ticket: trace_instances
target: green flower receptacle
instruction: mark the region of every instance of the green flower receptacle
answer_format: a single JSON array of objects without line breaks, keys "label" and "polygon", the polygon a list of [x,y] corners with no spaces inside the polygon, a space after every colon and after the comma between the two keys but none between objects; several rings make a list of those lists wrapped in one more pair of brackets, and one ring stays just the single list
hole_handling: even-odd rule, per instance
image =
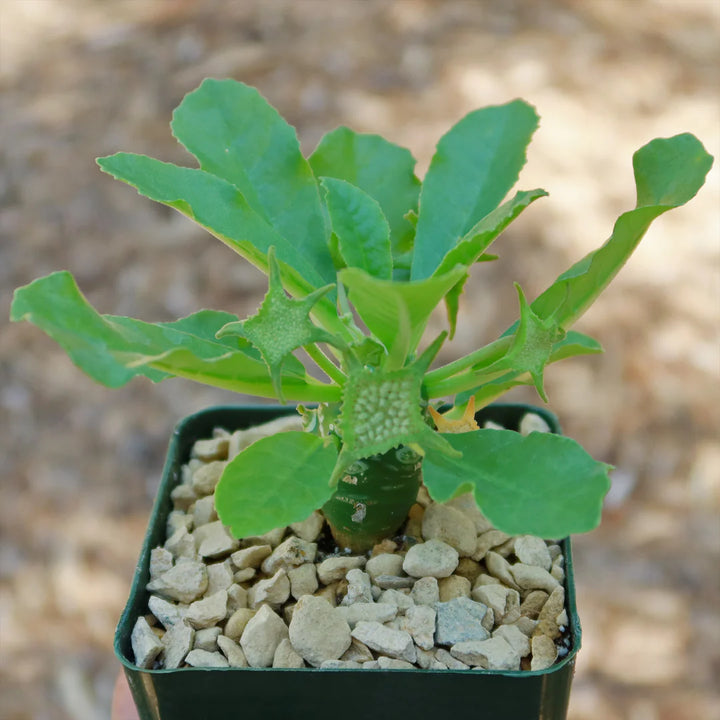
[{"label": "green flower receptacle", "polygon": [[[242,717],[268,720],[296,718],[359,720],[382,720],[400,717],[482,717],[491,720],[565,720],[577,652],[580,646],[581,632],[576,609],[572,558],[569,539],[561,541],[565,558],[566,608],[569,616],[570,648],[565,658],[543,671],[425,670],[350,670],[231,668],[193,668],[146,670],[134,665],[130,636],[137,616],[147,614],[150,550],[165,542],[166,520],[172,508],[170,493],[179,481],[181,466],[188,460],[194,441],[210,437],[214,428],[221,427],[231,431],[256,425],[294,411],[293,407],[257,406],[252,407],[214,407],[189,416],[177,425],[170,442],[167,459],[128,601],[117,628],[114,647],[129,683],[141,720],[210,720]],[[514,430],[523,414],[530,410],[544,417],[556,433],[560,429],[552,413],[523,405],[499,404],[485,408],[476,415],[480,422],[490,419]]]}]

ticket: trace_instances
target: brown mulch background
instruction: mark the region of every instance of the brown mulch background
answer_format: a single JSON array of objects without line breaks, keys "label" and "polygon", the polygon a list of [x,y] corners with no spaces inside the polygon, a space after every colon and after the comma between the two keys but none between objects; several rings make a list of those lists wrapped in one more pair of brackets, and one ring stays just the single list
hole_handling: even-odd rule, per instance
[{"label": "brown mulch background", "polygon": [[[716,157],[720,148],[720,5],[714,0],[424,0],[234,0],[1,0],[0,13],[0,317],[7,319],[12,289],[54,269],[69,268],[101,311],[166,321],[206,306],[251,313],[264,292],[264,278],[192,224],[99,173],[92,159],[119,150],[132,150],[179,162],[188,161],[167,128],[172,109],[204,76],[231,76],[257,86],[297,128],[308,152],[323,133],[340,124],[385,135],[413,150],[424,172],[437,137],[468,110],[522,96],[535,104],[543,118],[520,187],[546,187],[552,196],[531,207],[498,244],[501,261],[478,267],[463,305],[465,325],[450,353],[493,338],[516,316],[515,279],[531,298],[569,264],[607,237],[616,215],[634,204],[630,154],[654,136],[694,131]],[[718,167],[692,204],[658,221],[629,265],[579,327],[602,340],[607,355],[573,361],[547,370],[548,395],[567,433],[617,469],[613,500],[600,529],[575,541],[575,560],[584,637],[571,704],[571,720],[718,720],[720,692],[712,683],[720,674],[720,443],[720,220]],[[112,632],[125,600],[172,424],[190,411],[238,398],[176,380],[152,386],[140,380],[114,392],[96,385],[77,371],[51,341],[31,326],[5,323],[0,334],[0,488],[0,716],[4,720],[96,720],[107,716],[117,663],[112,653]]]}]

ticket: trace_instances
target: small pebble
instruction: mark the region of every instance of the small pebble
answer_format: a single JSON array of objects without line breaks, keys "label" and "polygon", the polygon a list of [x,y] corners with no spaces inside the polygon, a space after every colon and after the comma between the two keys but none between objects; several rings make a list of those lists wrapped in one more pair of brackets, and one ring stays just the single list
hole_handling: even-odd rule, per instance
[{"label": "small pebble", "polygon": [[519,426],[519,430],[522,435],[528,435],[533,432],[547,433],[552,431],[549,425],[539,414],[529,412],[524,415],[521,420]]},{"label": "small pebble", "polygon": [[151,550],[149,571],[151,579],[155,579],[172,568],[174,559],[172,553],[168,550],[162,547],[157,547]]},{"label": "small pebble", "polygon": [[221,633],[221,629],[218,627],[212,627],[199,630],[195,633],[193,648],[205,650],[211,652],[218,650],[217,642],[218,638]]},{"label": "small pebble", "polygon": [[385,623],[395,618],[398,613],[398,608],[395,604],[380,602],[376,603],[355,603],[348,606],[340,606],[335,609],[336,613],[345,620],[352,629],[357,623],[363,621],[373,621],[381,623]]},{"label": "small pebble", "polygon": [[515,538],[514,543],[514,551],[519,561],[527,565],[542,567],[545,570],[550,571],[553,563],[550,553],[546,544],[542,539],[534,536],[526,535]]},{"label": "small pebble", "polygon": [[248,594],[248,603],[249,607],[254,609],[264,603],[276,608],[283,604],[290,597],[290,582],[285,568],[281,568],[271,577],[257,582],[250,590]]},{"label": "small pebble", "polygon": [[242,650],[242,649],[236,641],[224,635],[219,635],[217,639],[217,645],[227,659],[230,667],[247,667],[248,665],[247,660]]},{"label": "small pebble", "polygon": [[384,655],[412,663],[416,658],[415,648],[412,638],[408,632],[389,628],[377,622],[360,621],[352,631],[352,636],[373,650]]},{"label": "small pebble", "polygon": [[503,637],[493,637],[487,640],[462,642],[453,646],[450,651],[453,657],[471,666],[495,670],[518,670],[520,666],[520,655]]},{"label": "small pebble", "polygon": [[531,645],[532,652],[531,669],[533,671],[546,669],[552,665],[557,658],[557,648],[554,641],[549,637],[545,635],[540,635],[532,638]]},{"label": "small pebble", "polygon": [[263,573],[271,575],[281,568],[286,570],[306,563],[310,563],[314,562],[317,551],[317,546],[315,543],[307,542],[298,537],[290,536],[277,546],[267,558],[262,563],[261,568]]},{"label": "small pebble", "polygon": [[422,522],[422,535],[425,540],[439,540],[445,542],[456,550],[460,556],[469,556],[474,554],[477,544],[477,532],[473,521],[459,510],[451,506],[437,503],[433,503],[425,511]]},{"label": "small pebble", "polygon": [[439,593],[439,583],[436,577],[424,577],[417,580],[414,584],[410,595],[416,605],[425,605],[433,607],[440,600]]},{"label": "small pebble", "polygon": [[226,556],[238,549],[239,543],[222,524],[219,520],[204,525],[194,530],[193,535],[196,541],[199,555],[204,558],[209,558],[213,559]]},{"label": "small pebble", "polygon": [[[338,659],[351,645],[351,633],[349,624],[326,599],[310,595],[305,595],[299,599],[295,607],[289,629],[289,637],[293,647],[311,666],[319,667],[323,661]],[[348,612],[357,607],[357,604],[346,607]]]},{"label": "small pebble", "polygon": [[161,594],[166,598],[189,604],[203,595],[208,586],[208,578],[206,565],[198,561],[189,561],[177,564],[166,572],[151,581],[147,586],[148,591]]},{"label": "small pebble", "polygon": [[357,568],[348,571],[346,578],[348,583],[347,592],[341,603],[343,605],[350,605],[356,603],[373,603],[370,575]]},{"label": "small pebble", "polygon": [[218,651],[210,652],[200,649],[194,649],[185,657],[185,662],[192,667],[207,668],[212,668],[229,667],[229,663],[226,657]]},{"label": "small pebble", "polygon": [[441,540],[432,539],[415,545],[408,550],[403,563],[403,570],[409,575],[416,578],[430,577],[441,578],[450,576],[458,565],[459,557],[457,550]]},{"label": "small pebble", "polygon": [[317,573],[315,565],[311,563],[302,565],[289,569],[287,573],[290,582],[291,594],[294,599],[298,600],[304,595],[315,593],[319,586],[317,577]]},{"label": "small pebble", "polygon": [[342,556],[340,557],[331,557],[326,559],[317,565],[317,574],[321,583],[328,585],[334,582],[345,578],[348,571],[355,568],[364,569],[366,562],[366,558],[357,556]]},{"label": "small pebble", "polygon": [[152,667],[155,660],[162,651],[164,647],[162,642],[154,632],[147,622],[144,617],[139,617],[134,626],[131,635],[131,644],[135,659],[135,663],[138,667],[147,669]]},{"label": "small pebble", "polygon": [[297,653],[288,639],[283,639],[276,648],[273,658],[272,668],[300,668],[305,667],[305,663],[302,657]]},{"label": "small pebble", "polygon": [[232,562],[239,571],[247,568],[259,568],[263,560],[273,553],[271,544],[264,544],[262,545],[255,545],[238,550],[230,556]]},{"label": "small pebble", "polygon": [[482,626],[482,621],[487,612],[487,606],[483,604],[461,596],[448,602],[440,602],[436,604],[437,614],[437,624],[435,640],[438,645],[451,646],[464,641],[487,639],[491,634]]},{"label": "small pebble", "polygon": [[192,487],[198,495],[208,495],[213,494],[227,463],[223,461],[214,461],[207,464],[203,464],[193,473],[192,480]]},{"label": "small pebble", "polygon": [[239,640],[246,626],[250,620],[255,615],[256,611],[248,608],[240,608],[233,613],[227,621],[224,631],[224,634],[231,639],[235,641]]},{"label": "small pebble", "polygon": [[389,553],[383,553],[371,557],[367,562],[365,570],[373,581],[379,576],[403,576],[403,556]]},{"label": "small pebble", "polygon": [[468,670],[470,666],[458,659],[452,656],[448,650],[443,648],[436,650],[435,655],[436,660],[444,665],[446,668],[456,670]]},{"label": "small pebble", "polygon": [[221,590],[213,595],[194,602],[189,606],[185,615],[185,621],[197,630],[210,627],[225,619],[227,612],[228,597],[226,590]]},{"label": "small pebble", "polygon": [[271,667],[275,651],[282,640],[288,637],[288,628],[280,617],[267,605],[262,605],[257,612],[247,623],[240,638],[240,644],[248,663],[249,667]]},{"label": "small pebble", "polygon": [[194,629],[184,623],[179,623],[168,629],[162,639],[164,648],[163,657],[163,667],[167,669],[172,669],[179,668],[184,661],[187,655],[194,648],[195,633]]}]

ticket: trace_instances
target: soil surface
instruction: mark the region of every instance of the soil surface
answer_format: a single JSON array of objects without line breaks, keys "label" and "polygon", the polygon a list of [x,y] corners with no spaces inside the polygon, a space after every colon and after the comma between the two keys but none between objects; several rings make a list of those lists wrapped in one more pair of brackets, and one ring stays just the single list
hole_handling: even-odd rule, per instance
[{"label": "soil surface", "polygon": [[[523,96],[536,105],[543,119],[519,185],[546,188],[552,195],[530,208],[497,245],[501,261],[477,267],[463,302],[463,328],[445,358],[496,336],[516,318],[515,279],[532,298],[576,259],[606,238],[617,215],[635,204],[630,155],[651,138],[692,130],[716,157],[720,149],[720,6],[713,0],[382,1],[276,0],[3,0],[0,9],[0,285],[0,316],[7,319],[12,289],[54,269],[71,269],[90,300],[105,312],[166,321],[208,306],[248,314],[264,293],[265,279],[192,224],[98,172],[93,158],[119,150],[141,151],[170,161],[189,162],[168,131],[171,109],[206,76],[233,77],[257,86],[297,128],[306,151],[338,123],[385,135],[413,150],[424,173],[438,136],[470,109]],[[720,674],[720,521],[720,338],[720,175],[715,167],[698,199],[657,222],[632,261],[578,328],[601,339],[607,355],[566,362],[547,371],[547,391],[566,432],[618,470],[602,528],[574,542],[580,613],[585,629],[569,717],[576,720],[718,720],[720,695],[712,680]],[[5,323],[0,334],[0,455],[3,459],[0,561],[0,716],[5,720],[95,720],[106,716],[118,664],[112,653],[113,629],[125,601],[172,424],[190,411],[239,398],[177,380],[153,386],[138,380],[114,392],[96,385],[74,368],[55,344],[31,326]]]}]

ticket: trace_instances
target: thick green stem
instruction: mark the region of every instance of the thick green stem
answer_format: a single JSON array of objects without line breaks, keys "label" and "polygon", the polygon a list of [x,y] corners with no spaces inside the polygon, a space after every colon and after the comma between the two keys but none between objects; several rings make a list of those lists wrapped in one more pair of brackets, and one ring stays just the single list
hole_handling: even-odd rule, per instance
[{"label": "thick green stem", "polygon": [[323,509],[338,547],[361,553],[369,550],[384,538],[392,537],[404,523],[411,507],[416,500],[421,480],[421,456],[406,447],[400,447],[383,454],[357,461],[339,482],[335,493]]}]

